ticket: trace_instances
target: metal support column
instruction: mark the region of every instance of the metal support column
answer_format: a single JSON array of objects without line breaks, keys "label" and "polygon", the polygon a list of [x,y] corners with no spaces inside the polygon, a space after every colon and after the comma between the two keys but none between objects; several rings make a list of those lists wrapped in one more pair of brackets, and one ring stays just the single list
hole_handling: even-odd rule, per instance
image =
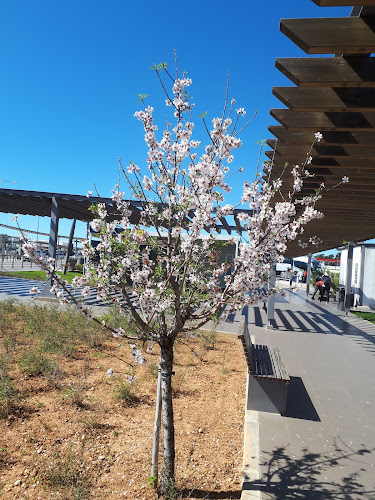
[{"label": "metal support column", "polygon": [[72,225],[70,233],[69,238],[66,256],[64,265],[63,274],[66,274],[68,267],[69,258],[72,254],[73,256],[73,240],[76,223],[76,219],[74,219]]},{"label": "metal support column", "polygon": [[311,270],[312,254],[310,253],[308,253],[308,263],[307,267],[306,286],[306,294],[307,298],[309,296],[310,288]]},{"label": "metal support column", "polygon": [[348,246],[347,263],[346,270],[345,293],[345,315],[347,316],[350,311],[351,303],[351,284],[352,278],[353,256],[353,251],[354,243],[352,242],[348,242]]},{"label": "metal support column", "polygon": [[[54,196],[52,199],[51,212],[51,218],[50,231],[48,251],[48,256],[54,259],[56,258],[56,253],[58,233],[58,225],[59,221],[58,212],[58,204],[57,200]],[[47,277],[43,290],[41,294],[42,297],[51,297],[56,298],[50,291],[51,286],[52,288],[53,283],[54,269]]]},{"label": "metal support column", "polygon": [[[273,328],[274,318],[275,293],[271,293],[273,294],[268,298],[267,303],[267,328]],[[270,270],[269,280],[269,284],[268,289],[274,289],[276,284],[276,269],[275,267]]]}]

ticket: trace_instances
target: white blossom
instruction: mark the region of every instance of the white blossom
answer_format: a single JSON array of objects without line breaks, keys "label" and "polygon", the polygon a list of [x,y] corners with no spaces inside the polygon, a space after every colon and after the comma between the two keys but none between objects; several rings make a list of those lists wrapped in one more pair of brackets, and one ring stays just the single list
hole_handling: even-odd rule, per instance
[{"label": "white blossom", "polygon": [[318,141],[316,142],[320,142],[320,141],[323,137],[323,136],[320,132],[316,132],[318,133],[315,133],[315,139]]}]

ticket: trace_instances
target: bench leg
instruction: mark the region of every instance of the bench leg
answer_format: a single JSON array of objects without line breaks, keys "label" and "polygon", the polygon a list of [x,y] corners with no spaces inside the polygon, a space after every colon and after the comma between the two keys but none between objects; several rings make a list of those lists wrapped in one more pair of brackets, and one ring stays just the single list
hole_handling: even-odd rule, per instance
[{"label": "bench leg", "polygon": [[248,391],[247,398],[247,409],[250,410],[284,414],[286,410],[287,400],[287,394],[288,386],[287,382],[276,380],[272,380],[254,377],[253,375],[249,375]]}]

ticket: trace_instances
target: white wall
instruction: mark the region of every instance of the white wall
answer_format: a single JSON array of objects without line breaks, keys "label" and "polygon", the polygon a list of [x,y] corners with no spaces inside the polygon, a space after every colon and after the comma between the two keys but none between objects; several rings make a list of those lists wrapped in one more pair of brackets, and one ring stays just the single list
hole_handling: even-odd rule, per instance
[{"label": "white wall", "polygon": [[365,263],[363,281],[363,304],[371,308],[371,309],[375,309],[375,248],[365,248]]},{"label": "white wall", "polygon": [[[375,246],[358,245],[353,248],[353,259],[351,284],[354,297],[354,304],[367,306],[375,310]],[[347,249],[343,249],[341,254],[340,271],[340,284],[346,285],[347,256],[348,252]]]}]

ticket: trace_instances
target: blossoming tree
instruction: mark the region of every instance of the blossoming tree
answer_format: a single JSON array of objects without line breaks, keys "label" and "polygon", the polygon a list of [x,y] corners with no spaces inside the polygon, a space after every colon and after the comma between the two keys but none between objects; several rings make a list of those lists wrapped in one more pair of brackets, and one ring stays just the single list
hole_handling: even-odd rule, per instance
[{"label": "blossoming tree", "polygon": [[[99,299],[108,300],[115,286],[121,289],[121,298],[114,301],[121,313],[131,315],[137,328],[137,335],[107,326],[115,337],[124,337],[133,343],[132,350],[135,363],[144,362],[141,346],[159,344],[162,402],[163,446],[163,462],[160,485],[161,494],[166,494],[174,484],[175,446],[171,380],[173,368],[173,345],[181,337],[188,338],[227,306],[230,311],[239,310],[276,291],[267,285],[269,273],[276,263],[283,260],[288,241],[296,238],[308,222],[323,215],[313,207],[321,192],[310,197],[298,199],[304,177],[309,175],[304,166],[292,168],[293,188],[279,201],[275,201],[282,187],[283,179],[271,180],[272,165],[265,165],[253,182],[246,181],[235,205],[226,203],[226,196],[231,190],[228,180],[234,151],[241,146],[240,123],[246,113],[243,108],[234,109],[234,101],[226,100],[222,115],[213,119],[211,129],[202,115],[203,122],[207,131],[208,143],[203,150],[201,142],[193,139],[193,105],[187,91],[192,82],[186,75],[172,77],[165,64],[154,67],[165,93],[168,117],[164,132],[159,135],[153,117],[153,108],[146,105],[141,95],[142,109],[134,114],[143,125],[148,150],[145,169],[131,163],[126,166],[119,164],[132,198],[137,200],[142,209],[139,222],[131,223],[132,209],[120,182],[115,187],[112,198],[117,208],[115,220],[107,221],[107,207],[100,204],[94,207],[96,217],[91,225],[101,238],[96,249],[100,256],[99,265],[88,269],[83,278],[75,279],[72,286],[83,285],[82,295],[86,296],[94,285]],[[244,229],[238,253],[231,263],[219,263],[215,245],[219,234],[220,218],[233,215],[235,209]],[[66,301],[67,284],[57,276],[52,290],[62,302]],[[86,240],[84,247],[85,256],[94,255],[94,250]],[[24,248],[28,254],[35,257],[35,248],[29,241]],[[90,318],[91,313],[84,303],[77,304]],[[170,94],[164,81],[164,76],[173,83]],[[53,260],[43,263],[53,272]],[[130,277],[132,290],[126,284]]]}]

